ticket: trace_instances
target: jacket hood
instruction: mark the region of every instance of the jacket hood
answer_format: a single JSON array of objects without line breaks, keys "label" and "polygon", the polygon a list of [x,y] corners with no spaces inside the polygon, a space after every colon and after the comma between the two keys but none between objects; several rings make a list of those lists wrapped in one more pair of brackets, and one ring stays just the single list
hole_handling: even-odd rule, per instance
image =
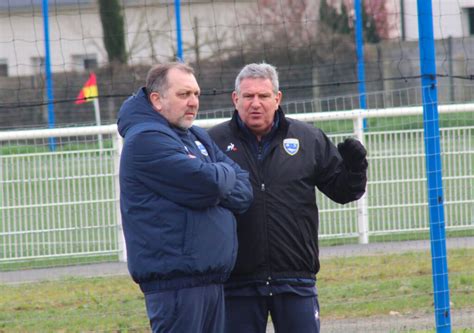
[{"label": "jacket hood", "polygon": [[118,114],[118,118],[117,122],[119,134],[123,137],[125,137],[128,130],[133,126],[140,123],[159,123],[168,124],[167,120],[157,112],[153,108],[150,102],[149,102],[145,87],[142,87],[134,94],[127,99],[122,105]]}]

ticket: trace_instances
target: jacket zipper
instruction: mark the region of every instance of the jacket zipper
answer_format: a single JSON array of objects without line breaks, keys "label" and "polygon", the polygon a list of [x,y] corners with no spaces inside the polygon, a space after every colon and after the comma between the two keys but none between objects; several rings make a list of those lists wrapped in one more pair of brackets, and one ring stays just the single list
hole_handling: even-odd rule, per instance
[{"label": "jacket zipper", "polygon": [[[257,153],[257,166],[259,170],[259,177],[261,182],[260,189],[263,194],[263,216],[265,223],[266,243],[265,241],[266,253],[266,260],[269,273],[272,271],[271,267],[270,258],[269,237],[268,226],[268,222],[266,214],[266,200],[265,196],[266,188],[264,180],[264,176],[263,171],[264,173],[263,158],[263,146],[262,142],[258,142]],[[271,277],[270,274],[267,278],[267,285],[270,285]],[[272,296],[272,292],[270,292],[269,296]]]}]

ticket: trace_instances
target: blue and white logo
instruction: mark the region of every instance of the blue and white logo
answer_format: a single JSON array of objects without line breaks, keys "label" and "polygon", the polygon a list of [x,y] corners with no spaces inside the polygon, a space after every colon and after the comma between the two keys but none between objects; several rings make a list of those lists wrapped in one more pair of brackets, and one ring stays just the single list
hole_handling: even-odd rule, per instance
[{"label": "blue and white logo", "polygon": [[206,156],[210,156],[209,155],[206,149],[203,144],[199,141],[196,140],[195,143],[198,148],[202,154],[202,155]]},{"label": "blue and white logo", "polygon": [[231,142],[231,144],[230,142],[226,149],[226,152],[235,151],[237,151],[237,147]]},{"label": "blue and white logo", "polygon": [[295,138],[288,138],[283,140],[283,146],[286,152],[291,156],[295,155],[299,150],[300,147],[299,140]]}]

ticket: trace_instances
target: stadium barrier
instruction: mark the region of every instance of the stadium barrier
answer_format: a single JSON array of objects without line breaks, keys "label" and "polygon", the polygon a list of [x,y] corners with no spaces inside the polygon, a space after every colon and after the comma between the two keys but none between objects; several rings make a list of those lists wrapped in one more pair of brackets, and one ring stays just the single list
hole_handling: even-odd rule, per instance
[{"label": "stadium barrier", "polygon": [[[0,164],[0,264],[49,258],[86,257],[111,256],[112,260],[127,261],[120,220],[118,171],[122,141],[115,125],[11,131],[0,132],[1,151]],[[328,122],[352,121],[352,131],[326,131],[331,139],[336,143],[348,136],[355,136],[367,146],[369,164],[367,193],[358,202],[343,206],[335,204],[318,192],[317,199],[320,210],[320,240],[357,238],[359,243],[368,243],[371,237],[411,233],[429,232],[423,138],[423,128],[393,129],[397,118],[423,115],[423,107],[392,108],[328,112],[295,113],[288,116],[323,127]],[[461,126],[441,128],[440,134],[443,163],[443,180],[445,191],[446,227],[447,231],[474,229],[473,167],[474,163],[474,126],[467,124]],[[439,115],[470,113],[474,112],[474,104],[439,105]],[[363,118],[387,119],[387,126],[379,125],[376,130],[363,130]],[[196,119],[196,125],[208,128],[228,118]],[[49,149],[48,140],[54,137],[57,143],[54,152]],[[99,148],[99,136],[105,141],[103,147]]]}]

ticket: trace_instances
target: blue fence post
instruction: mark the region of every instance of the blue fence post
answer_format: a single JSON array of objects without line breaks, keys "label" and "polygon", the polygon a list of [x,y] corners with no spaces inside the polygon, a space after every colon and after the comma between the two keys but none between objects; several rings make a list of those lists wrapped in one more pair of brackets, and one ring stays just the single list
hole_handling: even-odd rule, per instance
[{"label": "blue fence post", "polygon": [[182,30],[181,26],[180,5],[180,0],[175,0],[175,10],[177,37],[177,60],[181,62],[185,61],[184,60],[183,56],[182,43]]},{"label": "blue fence post", "polygon": [[445,230],[443,186],[442,181],[442,169],[438,112],[436,68],[436,64],[431,0],[417,0],[418,14],[419,42],[421,74],[422,78],[422,90],[423,112],[424,134],[429,214],[430,218],[430,230],[433,286],[436,327],[436,332],[451,332],[450,303]]},{"label": "blue fence post", "polygon": [[[53,89],[53,85],[51,69],[50,51],[49,26],[49,15],[48,0],[43,0],[42,4],[43,14],[44,37],[45,49],[45,67],[46,85],[47,95],[48,117],[48,128],[54,128],[55,126],[54,103],[53,105],[54,98]],[[50,151],[54,151],[56,147],[55,140],[52,136],[49,140]]]},{"label": "blue fence post", "polygon": [[[360,108],[365,110],[367,108],[366,101],[365,71],[364,51],[363,46],[363,32],[362,25],[363,27],[362,16],[362,7],[361,0],[355,0],[354,4],[355,8],[355,39],[356,43],[357,63],[358,84],[359,96],[359,100]],[[363,119],[363,129],[366,130],[367,128],[367,119]]]}]

